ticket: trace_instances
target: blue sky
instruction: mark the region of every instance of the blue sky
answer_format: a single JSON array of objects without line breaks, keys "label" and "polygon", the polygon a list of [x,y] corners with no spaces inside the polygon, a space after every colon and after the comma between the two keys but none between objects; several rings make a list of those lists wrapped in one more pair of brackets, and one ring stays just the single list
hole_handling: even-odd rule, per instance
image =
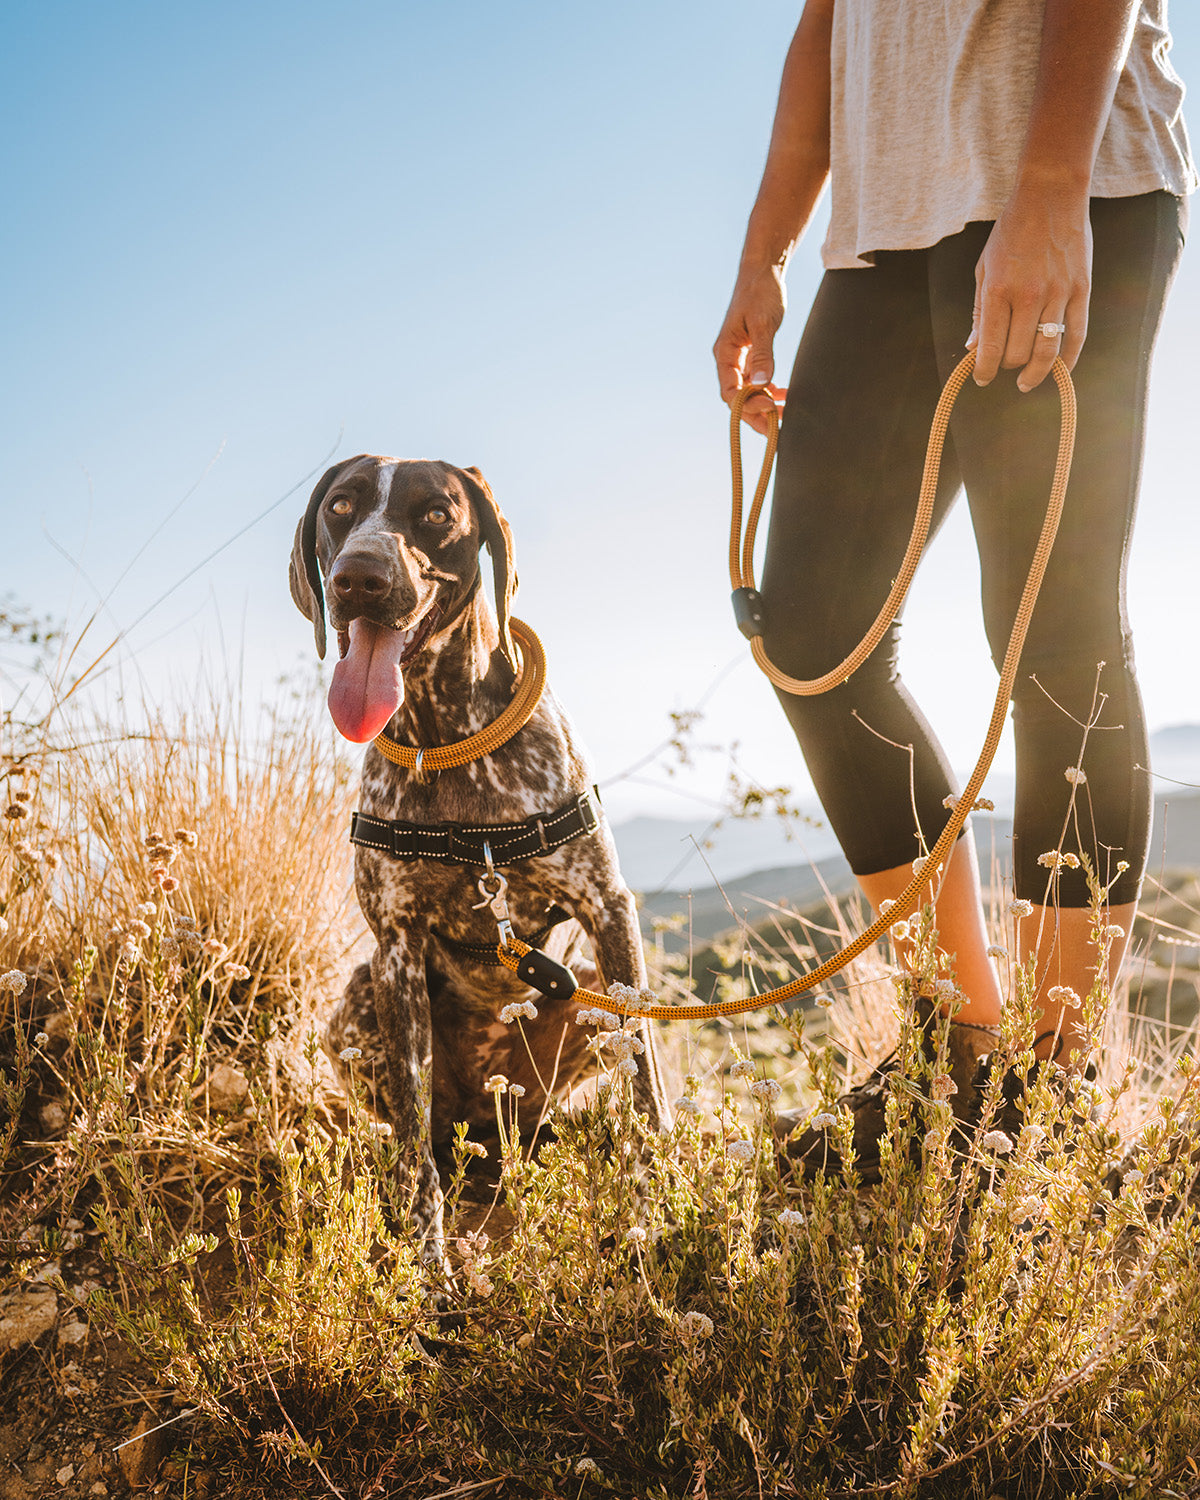
[{"label": "blue sky", "polygon": [[[667,713],[706,701],[705,739],[739,745],[745,771],[767,783],[807,783],[772,696],[744,653],[728,610],[726,425],[707,354],[723,311],[767,139],[778,74],[799,7],[763,0],[750,11],[720,3],[501,4],[96,4],[10,0],[0,20],[6,224],[0,263],[7,351],[2,410],[6,526],[0,592],[79,626],[103,603],[80,660],[122,635],[121,666],[107,682],[133,699],[186,698],[199,679],[235,679],[251,702],[311,661],[311,634],[286,593],[286,561],[310,470],[362,450],[480,464],[514,527],[522,585],[518,610],[546,639],[553,681],[608,777],[648,752],[667,730]],[[1200,718],[1190,636],[1198,544],[1193,352],[1200,339],[1200,265],[1185,260],[1162,342],[1131,599],[1151,727]],[[978,580],[964,517],[949,525],[925,568],[906,624],[906,672],[958,764],[970,764],[985,726],[994,683],[976,620]],[[817,234],[796,259],[781,364],[788,360],[817,271]],[[690,811],[681,791],[625,782],[609,791],[610,808]],[[1175,3],[1176,65],[1200,77],[1200,17]],[[714,754],[686,785],[703,797],[718,793],[725,760]],[[293,488],[297,492],[184,581],[197,564]]]}]

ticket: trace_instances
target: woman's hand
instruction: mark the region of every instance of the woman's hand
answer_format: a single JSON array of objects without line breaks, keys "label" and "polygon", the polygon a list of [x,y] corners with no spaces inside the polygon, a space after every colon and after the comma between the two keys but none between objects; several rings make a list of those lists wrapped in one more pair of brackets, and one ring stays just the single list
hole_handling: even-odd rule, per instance
[{"label": "woman's hand", "polygon": [[787,310],[783,266],[773,265],[754,273],[743,272],[739,277],[723,324],[713,347],[722,399],[731,406],[738,392],[746,385],[763,385],[767,390],[750,398],[743,409],[743,420],[761,434],[766,435],[770,410],[781,411],[786,390],[771,383],[774,372],[773,340]]},{"label": "woman's hand", "polygon": [[[988,385],[1000,368],[1021,370],[1017,384],[1025,392],[1041,384],[1059,353],[1069,369],[1074,366],[1086,337],[1091,275],[1092,246],[1087,194],[1061,185],[1057,188],[1018,189],[995,224],[976,269],[976,291],[970,347],[977,351],[975,378],[980,385]],[[1065,334],[1046,335],[1038,326],[1066,324]]]}]

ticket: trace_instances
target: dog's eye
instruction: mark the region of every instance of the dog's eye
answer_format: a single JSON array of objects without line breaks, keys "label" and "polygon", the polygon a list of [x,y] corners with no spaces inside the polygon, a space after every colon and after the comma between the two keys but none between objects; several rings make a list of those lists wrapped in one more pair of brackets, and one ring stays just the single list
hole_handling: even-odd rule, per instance
[{"label": "dog's eye", "polygon": [[438,526],[445,525],[450,519],[450,511],[445,507],[436,504],[425,513],[425,520],[429,523]]},{"label": "dog's eye", "polygon": [[349,515],[353,509],[353,504],[351,500],[344,496],[338,496],[330,502],[328,508],[331,513],[340,517]]}]

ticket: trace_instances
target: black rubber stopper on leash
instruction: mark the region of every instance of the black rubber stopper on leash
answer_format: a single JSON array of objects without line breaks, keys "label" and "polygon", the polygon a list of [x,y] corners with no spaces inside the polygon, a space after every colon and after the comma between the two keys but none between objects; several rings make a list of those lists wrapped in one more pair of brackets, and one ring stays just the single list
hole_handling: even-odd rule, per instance
[{"label": "black rubber stopper on leash", "polygon": [[744,586],[733,591],[731,596],[735,620],[738,629],[748,640],[762,635],[765,625],[765,611],[761,595],[757,590]]},{"label": "black rubber stopper on leash", "polygon": [[516,972],[519,978],[548,998],[569,999],[577,990],[578,984],[571,970],[558,963],[539,950],[531,949],[518,960]]}]

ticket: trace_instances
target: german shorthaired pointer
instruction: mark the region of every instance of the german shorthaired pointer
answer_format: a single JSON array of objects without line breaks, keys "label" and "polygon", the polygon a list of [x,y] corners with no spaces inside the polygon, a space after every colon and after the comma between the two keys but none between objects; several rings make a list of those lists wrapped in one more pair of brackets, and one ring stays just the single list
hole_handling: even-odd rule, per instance
[{"label": "german shorthaired pointer", "polygon": [[[577,1003],[538,995],[495,961],[496,921],[480,902],[479,832],[493,829],[498,847],[513,824],[548,829],[553,813],[578,835],[503,867],[514,931],[573,969],[585,987],[645,984],[644,961],[632,896],[621,879],[611,832],[591,798],[591,775],[566,714],[547,691],[527,724],[499,749],[464,766],[423,774],[394,765],[374,745],[366,752],[357,825],[356,891],[377,946],[371,961],[358,967],[328,1023],[324,1044],[345,1082],[344,1048],[360,1048],[359,1076],[367,1083],[376,1112],[391,1122],[407,1163],[415,1223],[431,1260],[441,1259],[442,1212],[437,1160],[445,1166],[459,1120],[478,1134],[495,1130],[494,1099],[483,1090],[489,1075],[500,1074],[525,1088],[524,1108],[538,1118],[549,1097],[566,1102],[593,1068],[585,1029],[573,1024]],[[325,655],[326,613],[340,645],[328,703],[344,737],[364,743],[383,732],[402,744],[424,748],[460,740],[491,724],[513,697],[516,658],[508,619],[515,583],[510,530],[480,472],[442,463],[361,455],[328,469],[317,485],[296,534],[289,578],[293,599],[314,626],[318,653]],[[665,1099],[648,1027],[644,1029],[634,1099],[656,1127],[667,1120]],[[485,542],[493,561],[496,612],[481,585],[479,552]],[[538,1015],[517,1026],[499,1018],[505,1005],[534,1001]],[[427,836],[436,841],[435,856],[408,853]]]}]

